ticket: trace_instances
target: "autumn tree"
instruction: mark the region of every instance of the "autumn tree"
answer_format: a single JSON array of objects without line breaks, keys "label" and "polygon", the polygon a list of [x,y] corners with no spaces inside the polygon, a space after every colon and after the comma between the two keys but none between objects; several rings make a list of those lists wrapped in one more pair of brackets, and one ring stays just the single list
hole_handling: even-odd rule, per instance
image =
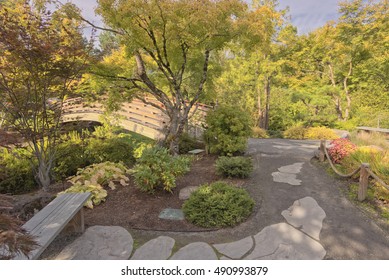
[{"label": "autumn tree", "polygon": [[[108,78],[111,89],[120,90],[140,99],[145,103],[158,108],[169,117],[169,122],[165,130],[165,137],[162,143],[168,147],[173,154],[177,154],[179,138],[188,120],[196,109],[196,104],[204,97],[204,89],[212,67],[212,55],[221,48],[237,34],[236,23],[247,7],[242,1],[234,0],[220,0],[216,1],[206,0],[193,1],[181,0],[133,0],[125,1],[99,0],[97,11],[103,18],[106,25],[104,29],[119,36],[121,48],[115,51],[115,55],[121,55],[120,59],[104,58],[103,67],[94,71],[98,76]],[[152,102],[145,98],[149,95],[153,96],[158,102]]]},{"label": "autumn tree", "polygon": [[51,181],[50,173],[55,157],[57,136],[58,136],[62,110],[62,105],[66,95],[71,94],[73,86],[85,67],[85,63],[88,56],[85,43],[80,31],[80,22],[67,18],[60,9],[52,13],[45,9],[45,1],[37,1],[35,5],[28,1],[18,0],[16,1],[6,1],[0,4],[0,111],[5,113],[7,123],[22,134],[29,144],[35,158],[32,163],[37,162],[36,171],[36,179],[41,187],[46,191]]}]

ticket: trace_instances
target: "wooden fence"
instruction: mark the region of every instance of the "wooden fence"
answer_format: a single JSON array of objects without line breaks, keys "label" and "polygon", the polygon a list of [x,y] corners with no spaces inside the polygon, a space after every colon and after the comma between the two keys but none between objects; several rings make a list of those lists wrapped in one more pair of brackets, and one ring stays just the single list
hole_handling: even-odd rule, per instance
[{"label": "wooden fence", "polygon": [[389,186],[370,169],[370,165],[367,163],[362,163],[357,169],[352,172],[348,174],[344,174],[338,171],[333,163],[329,155],[328,156],[328,151],[326,145],[326,140],[321,140],[319,151],[319,160],[323,162],[327,158],[329,163],[331,167],[338,176],[345,178],[350,178],[355,175],[359,172],[360,174],[359,179],[358,200],[361,201],[365,200],[367,195],[367,189],[369,185],[369,177],[373,178],[380,184],[389,190]]},{"label": "wooden fence", "polygon": [[[123,102],[119,110],[115,112],[116,116],[118,117],[117,121],[119,125],[126,129],[143,135],[153,139],[161,139],[164,134],[163,132],[169,121],[168,116],[158,109],[150,105],[143,103],[141,100],[135,99],[131,102]],[[100,118],[105,112],[103,104],[96,102],[88,103],[84,102],[82,98],[74,98],[64,101],[63,108],[62,122],[68,122],[84,120],[87,121],[94,121],[101,122]],[[197,109],[188,124],[188,133],[195,138],[201,138],[203,131],[202,124],[208,111],[212,107],[202,104],[198,104]],[[160,105],[157,100],[149,98],[147,101]],[[191,112],[196,109],[194,107]]]}]

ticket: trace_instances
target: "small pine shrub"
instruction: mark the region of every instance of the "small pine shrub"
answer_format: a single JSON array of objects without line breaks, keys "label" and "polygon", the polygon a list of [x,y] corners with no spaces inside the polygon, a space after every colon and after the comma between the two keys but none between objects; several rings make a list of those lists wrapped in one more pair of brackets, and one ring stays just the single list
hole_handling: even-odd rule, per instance
[{"label": "small pine shrub", "polygon": [[305,138],[309,139],[318,140],[331,140],[339,138],[339,136],[331,129],[324,127],[311,127],[309,128],[308,128],[305,134]]},{"label": "small pine shrub", "polygon": [[187,220],[192,223],[199,226],[208,228],[211,227],[223,227],[235,225],[245,220],[251,213],[254,206],[254,202],[246,191],[223,182],[216,182],[209,185],[203,185],[198,189],[192,193],[188,200],[183,204],[183,211]]},{"label": "small pine shrub", "polygon": [[87,192],[91,192],[92,194],[90,198],[85,205],[90,208],[93,208],[93,205],[97,205],[104,201],[107,195],[107,191],[102,187],[107,186],[114,190],[116,185],[119,184],[123,186],[127,186],[129,179],[126,175],[129,171],[123,164],[119,163],[105,162],[98,164],[94,164],[87,167],[78,171],[76,176],[70,177],[68,181],[73,185],[62,193],[71,193],[78,192],[82,193]]},{"label": "small pine shrub", "polygon": [[136,186],[146,192],[153,193],[157,187],[161,187],[166,191],[171,192],[176,186],[176,178],[188,172],[190,168],[190,158],[184,156],[172,157],[166,148],[156,146],[152,148],[144,150],[141,157],[137,161],[137,162],[133,169],[133,174]]},{"label": "small pine shrub", "polygon": [[348,156],[356,150],[356,146],[349,140],[344,138],[341,138],[331,141],[331,146],[328,150],[328,154],[329,154],[333,162],[339,164],[344,158]]},{"label": "small pine shrub", "polygon": [[232,177],[245,178],[249,176],[253,170],[253,166],[251,158],[249,158],[240,156],[238,157],[219,157],[217,161],[216,162],[216,170],[218,174],[227,177]]},{"label": "small pine shrub", "polygon": [[31,152],[25,149],[17,148],[12,150],[12,153],[5,148],[0,148],[0,193],[16,194],[20,194],[29,192],[38,188],[38,186],[35,180],[33,167],[30,158],[32,157]]},{"label": "small pine shrub", "polygon": [[305,139],[306,137],[307,129],[302,126],[294,126],[289,128],[284,132],[283,137],[289,139]]},{"label": "small pine shrub", "polygon": [[255,138],[269,138],[269,134],[268,136],[267,131],[259,127],[253,127],[252,130],[252,137]]},{"label": "small pine shrub", "polygon": [[209,147],[210,152],[213,153],[232,156],[232,155],[242,153],[246,148],[248,139],[252,133],[251,124],[251,119],[249,113],[236,107],[228,106],[221,106],[212,111],[207,114],[206,120],[207,128],[204,134],[205,141]]}]

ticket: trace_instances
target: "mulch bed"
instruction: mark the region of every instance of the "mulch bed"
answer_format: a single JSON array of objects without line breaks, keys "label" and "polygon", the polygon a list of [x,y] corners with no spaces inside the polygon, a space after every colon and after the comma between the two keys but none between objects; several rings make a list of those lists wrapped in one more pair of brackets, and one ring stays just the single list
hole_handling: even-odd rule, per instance
[{"label": "mulch bed", "polygon": [[[130,179],[130,185],[125,187],[119,186],[114,190],[108,190],[108,195],[105,202],[97,206],[93,209],[85,209],[85,222],[86,226],[100,225],[113,226],[111,225],[120,226],[130,229],[136,229],[162,231],[198,231],[213,230],[199,227],[192,224],[184,220],[165,220],[158,217],[161,211],[166,208],[181,208],[184,201],[179,200],[179,190],[188,186],[197,186],[202,184],[209,183],[223,179],[216,174],[214,164],[217,157],[211,156],[202,156],[192,164],[191,171],[177,180],[177,186],[172,193],[160,190],[156,191],[153,195],[140,191]],[[225,180],[237,185],[242,185],[244,180]]]}]

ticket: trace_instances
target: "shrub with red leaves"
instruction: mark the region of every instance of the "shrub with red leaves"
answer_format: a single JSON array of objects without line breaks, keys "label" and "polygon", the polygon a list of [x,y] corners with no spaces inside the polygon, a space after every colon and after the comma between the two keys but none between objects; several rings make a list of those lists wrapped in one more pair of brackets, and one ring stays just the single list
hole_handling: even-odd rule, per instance
[{"label": "shrub with red leaves", "polygon": [[344,138],[339,138],[341,139],[336,139],[332,141],[331,142],[331,146],[328,150],[328,152],[331,158],[334,163],[340,163],[342,160],[344,158],[356,150],[356,145],[354,144],[349,140]]}]

